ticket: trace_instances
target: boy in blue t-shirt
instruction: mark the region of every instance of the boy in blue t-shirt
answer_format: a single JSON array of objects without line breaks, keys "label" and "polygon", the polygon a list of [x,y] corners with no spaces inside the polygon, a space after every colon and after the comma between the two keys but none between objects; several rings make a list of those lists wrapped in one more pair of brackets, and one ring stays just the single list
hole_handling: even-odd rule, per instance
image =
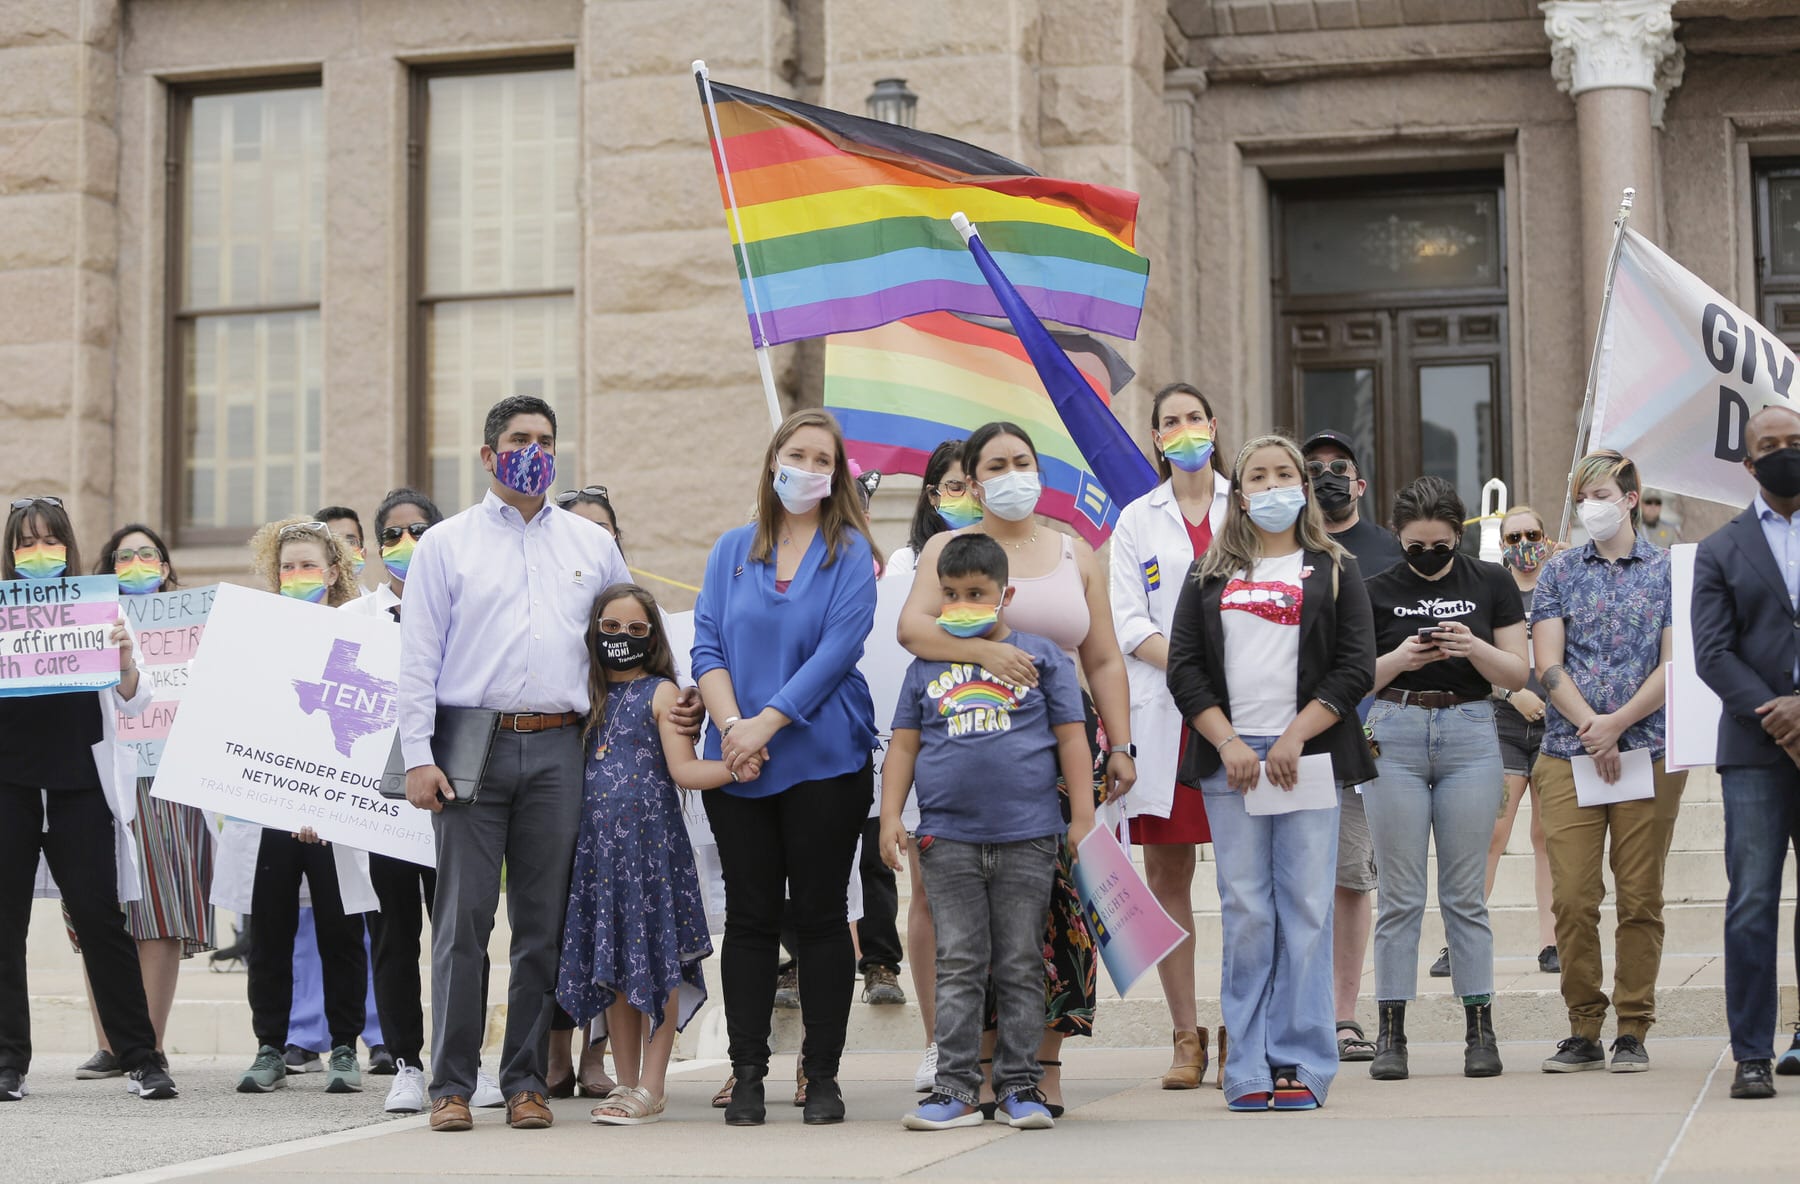
[{"label": "boy in blue t-shirt", "polygon": [[[914,844],[937,931],[937,1076],[933,1094],[901,1123],[908,1130],[937,1130],[978,1125],[979,1056],[986,982],[991,972],[997,1004],[997,1037],[992,1081],[999,1111],[1015,1129],[1047,1129],[1055,1124],[1036,1087],[1041,1071],[1036,1055],[1043,1025],[1045,927],[1064,823],[1057,786],[1059,773],[1072,786],[1086,786],[1093,776],[1083,703],[1074,665],[1057,647],[1041,637],[1007,630],[1001,613],[1011,598],[1006,553],[991,537],[970,533],[950,540],[937,562],[944,605],[938,623],[954,636],[1006,643],[1026,652],[1039,671],[1036,687],[1005,683],[976,662],[913,661],[902,684],[883,772],[880,844],[883,861],[898,870],[904,838],[900,811],[916,779],[920,820]],[[1068,840],[1076,846],[1095,826],[1092,794],[1072,793]]]}]

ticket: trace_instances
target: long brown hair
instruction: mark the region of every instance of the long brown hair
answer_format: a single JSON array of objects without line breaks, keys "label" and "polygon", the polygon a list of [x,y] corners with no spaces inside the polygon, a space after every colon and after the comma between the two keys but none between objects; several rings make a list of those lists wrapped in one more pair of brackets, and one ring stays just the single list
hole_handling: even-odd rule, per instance
[{"label": "long brown hair", "polygon": [[620,582],[605,588],[597,599],[586,633],[590,670],[589,676],[590,714],[584,730],[584,740],[590,743],[604,721],[604,708],[609,689],[605,666],[600,662],[600,622],[608,605],[622,598],[631,598],[641,606],[650,624],[648,653],[641,669],[651,676],[677,681],[672,651],[667,639],[659,606],[651,593],[637,584]]},{"label": "long brown hair", "polygon": [[0,577],[10,581],[19,578],[14,563],[14,553],[29,516],[40,537],[46,533],[53,536],[66,547],[65,577],[81,575],[80,553],[69,516],[63,505],[39,498],[28,507],[12,509],[5,525],[3,551],[0,555]]},{"label": "long brown hair", "polygon": [[1279,435],[1265,435],[1249,440],[1240,450],[1230,472],[1231,491],[1223,523],[1195,570],[1195,578],[1202,581],[1221,576],[1229,577],[1240,570],[1249,572],[1262,557],[1261,535],[1241,503],[1248,498],[1241,485],[1242,470],[1249,456],[1262,448],[1277,447],[1286,452],[1301,476],[1307,500],[1295,525],[1296,540],[1304,550],[1325,553],[1336,567],[1350,554],[1328,534],[1299,447],[1292,439]]},{"label": "long brown hair", "polygon": [[842,431],[834,416],[822,409],[802,409],[789,415],[774,434],[766,450],[756,497],[756,531],[747,558],[756,563],[772,563],[783,509],[769,476],[780,450],[797,431],[811,426],[827,431],[833,439],[834,463],[830,495],[821,503],[819,528],[828,549],[824,566],[831,566],[849,531],[854,530],[865,538],[878,566],[884,559],[874,540],[863,505],[850,472]]}]

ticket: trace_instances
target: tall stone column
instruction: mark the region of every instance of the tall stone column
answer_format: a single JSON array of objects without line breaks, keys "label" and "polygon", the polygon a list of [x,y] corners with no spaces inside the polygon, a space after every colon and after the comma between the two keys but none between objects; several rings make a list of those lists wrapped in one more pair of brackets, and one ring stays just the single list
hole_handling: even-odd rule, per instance
[{"label": "tall stone column", "polygon": [[1172,360],[1176,379],[1196,383],[1199,367],[1199,311],[1197,237],[1198,206],[1194,122],[1197,104],[1207,82],[1200,68],[1186,67],[1166,72],[1163,95],[1169,128],[1169,174],[1170,184],[1168,253],[1174,272],[1169,331],[1173,337]]},{"label": "tall stone column", "polygon": [[1551,0],[1543,5],[1546,32],[1552,44],[1552,74],[1560,89],[1570,94],[1576,102],[1580,164],[1584,305],[1589,327],[1598,325],[1607,258],[1613,237],[1611,225],[1624,187],[1636,188],[1636,199],[1629,226],[1654,241],[1660,237],[1660,205],[1655,136],[1668,94],[1681,80],[1684,53],[1674,38],[1673,0]]}]

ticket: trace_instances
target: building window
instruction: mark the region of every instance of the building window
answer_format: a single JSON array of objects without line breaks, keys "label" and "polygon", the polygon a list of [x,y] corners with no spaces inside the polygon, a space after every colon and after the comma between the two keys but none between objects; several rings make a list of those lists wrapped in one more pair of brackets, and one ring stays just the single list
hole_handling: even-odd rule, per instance
[{"label": "building window", "polygon": [[320,500],[322,378],[320,304],[324,210],[324,141],[321,93],[316,80],[252,90],[183,92],[174,96],[172,135],[170,281],[171,517],[185,543],[240,543],[256,524],[315,508]]},{"label": "building window", "polygon": [[432,496],[449,511],[478,501],[488,481],[478,456],[485,413],[496,401],[514,394],[542,397],[559,413],[558,486],[578,484],[579,392],[574,290],[580,246],[576,200],[579,131],[576,82],[567,61],[498,71],[419,74],[415,86],[414,281],[416,295],[412,355],[415,439],[423,448],[415,462]]},{"label": "building window", "polygon": [[1757,160],[1755,191],[1757,223],[1756,273],[1757,285],[1757,315],[1763,324],[1792,348],[1800,349],[1800,158]]}]

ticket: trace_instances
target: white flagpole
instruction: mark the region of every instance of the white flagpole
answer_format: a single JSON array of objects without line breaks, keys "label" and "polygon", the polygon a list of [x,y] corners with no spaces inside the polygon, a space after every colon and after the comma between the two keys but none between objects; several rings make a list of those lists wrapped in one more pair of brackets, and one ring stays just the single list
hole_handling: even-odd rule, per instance
[{"label": "white flagpole", "polygon": [[1594,397],[1616,271],[1622,247],[1624,230],[1635,199],[1635,188],[1626,186],[1614,221],[1615,233],[1605,272],[1601,310],[1576,439],[1575,447],[1567,482],[1564,506],[1557,538],[1567,542],[1573,513],[1573,480],[1576,467],[1587,450],[1592,424]]},{"label": "white flagpole", "polygon": [[718,155],[731,217],[742,259],[750,308],[756,357],[766,399],[772,429],[778,429],[782,421],[781,407],[773,376],[752,267],[721,134],[707,66],[703,60],[695,59],[691,67],[701,86],[710,126],[713,146]]}]

